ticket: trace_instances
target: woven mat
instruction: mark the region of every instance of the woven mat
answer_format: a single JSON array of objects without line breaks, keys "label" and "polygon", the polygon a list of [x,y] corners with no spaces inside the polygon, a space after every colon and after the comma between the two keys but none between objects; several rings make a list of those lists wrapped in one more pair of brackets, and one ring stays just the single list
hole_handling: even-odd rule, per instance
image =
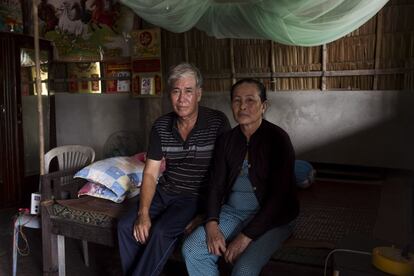
[{"label": "woven mat", "polygon": [[115,203],[108,200],[87,196],[85,196],[77,199],[59,200],[52,206],[52,214],[53,216],[61,219],[73,221],[79,223],[103,227],[111,227],[115,219],[121,216],[129,209],[132,204],[137,204],[138,197],[135,197],[121,203]]},{"label": "woven mat", "polygon": [[52,216],[59,219],[64,220],[68,220],[72,222],[80,223],[81,224],[85,224],[102,227],[106,228],[110,228],[114,222],[114,219],[108,216],[101,213],[94,212],[76,209],[71,208],[58,204],[54,204],[52,207]]},{"label": "woven mat", "polygon": [[121,216],[125,212],[126,212],[131,204],[137,204],[138,196],[127,200],[122,203],[117,203],[104,199],[88,196],[83,196],[83,197],[76,199],[61,200],[57,200],[57,203],[63,206],[73,209],[82,211],[93,212],[108,216],[114,218]]},{"label": "woven mat", "polygon": [[301,209],[293,235],[282,249],[276,252],[273,256],[273,260],[303,264],[308,265],[323,266],[325,258],[339,240],[352,233],[359,233],[368,236],[372,236],[372,232],[376,221],[381,191],[381,185],[375,185],[347,183],[332,183],[320,181],[316,183],[308,190],[302,190],[299,194]]}]

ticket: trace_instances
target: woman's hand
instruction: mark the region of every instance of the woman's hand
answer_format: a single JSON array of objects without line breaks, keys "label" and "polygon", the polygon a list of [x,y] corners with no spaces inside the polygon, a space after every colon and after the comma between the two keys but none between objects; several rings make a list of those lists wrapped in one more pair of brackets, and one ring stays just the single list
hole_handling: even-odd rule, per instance
[{"label": "woman's hand", "polygon": [[204,220],[204,216],[202,215],[197,215],[186,227],[184,231],[185,235],[188,235],[192,233],[194,229],[201,225],[202,224]]},{"label": "woman's hand", "polygon": [[219,230],[218,223],[215,221],[209,221],[206,225],[205,227],[207,235],[207,244],[209,253],[214,255],[221,256],[226,250],[226,244],[224,236],[220,229]]},{"label": "woman's hand", "polygon": [[248,237],[242,233],[241,233],[236,236],[236,238],[228,245],[227,249],[224,254],[225,261],[233,264],[237,259],[244,251],[250,243],[252,239]]},{"label": "woman's hand", "polygon": [[148,214],[139,214],[136,220],[134,225],[133,234],[136,240],[142,244],[145,244],[149,236],[149,232],[151,227],[151,220]]}]

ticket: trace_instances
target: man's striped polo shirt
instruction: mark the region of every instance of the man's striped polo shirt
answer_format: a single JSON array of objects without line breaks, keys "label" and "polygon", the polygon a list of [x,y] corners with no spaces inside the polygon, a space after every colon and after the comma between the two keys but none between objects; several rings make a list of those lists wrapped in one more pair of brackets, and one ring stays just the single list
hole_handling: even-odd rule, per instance
[{"label": "man's striped polo shirt", "polygon": [[176,113],[172,112],[162,116],[155,121],[152,127],[149,145],[147,153],[147,158],[154,160],[160,160],[164,157],[166,161],[166,169],[158,182],[165,191],[189,195],[198,195],[206,184],[208,180],[210,165],[216,138],[222,133],[230,129],[230,125],[228,120],[224,113],[205,107],[199,106],[198,115],[195,125],[184,142],[178,131],[177,124],[177,117]]}]

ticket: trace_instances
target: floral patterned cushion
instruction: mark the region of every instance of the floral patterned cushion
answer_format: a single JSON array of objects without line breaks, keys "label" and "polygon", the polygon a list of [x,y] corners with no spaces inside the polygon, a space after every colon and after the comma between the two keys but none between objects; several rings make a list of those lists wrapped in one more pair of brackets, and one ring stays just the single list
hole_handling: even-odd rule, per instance
[{"label": "floral patterned cushion", "polygon": [[127,195],[133,196],[138,194],[143,174],[144,163],[132,157],[113,157],[98,161],[82,169],[74,175],[75,178],[82,178],[90,181],[82,187],[78,192],[78,196],[87,195],[108,199],[115,202],[122,202]]}]

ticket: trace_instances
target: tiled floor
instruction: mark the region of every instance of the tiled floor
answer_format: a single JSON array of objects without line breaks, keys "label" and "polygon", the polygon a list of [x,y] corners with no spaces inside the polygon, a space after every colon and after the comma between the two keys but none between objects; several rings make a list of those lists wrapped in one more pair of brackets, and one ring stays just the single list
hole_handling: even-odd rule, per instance
[{"label": "tiled floor", "polygon": [[[81,246],[81,241],[70,239],[66,239],[66,252],[67,256],[66,263],[66,275],[75,275],[79,276],[84,275],[92,276],[97,275],[121,275],[117,251],[113,248],[106,247],[95,244],[89,244],[90,263],[90,267],[85,266],[82,259]],[[23,228],[23,233],[27,238],[29,249],[29,253],[26,257],[18,255],[17,272],[17,276],[33,276],[42,275],[41,229]],[[0,210],[0,275],[5,276],[12,275],[12,225],[13,217],[16,213],[16,209]],[[23,248],[25,244],[21,238],[19,246]]]},{"label": "tiled floor", "polygon": [[[380,187],[376,185],[355,186],[347,183],[339,184],[320,183],[302,193],[300,198],[303,208],[298,225],[303,224],[304,233],[297,231],[298,239],[303,238],[309,240],[322,237],[331,242],[335,242],[349,232],[338,232],[339,228],[345,228],[351,231],[361,232],[367,224],[371,230],[374,223],[364,216],[359,220],[359,213],[370,214],[372,210],[378,209],[380,198]],[[89,243],[90,268],[83,264],[80,241],[66,238],[66,275],[73,276],[96,276],[101,275],[116,276],[121,275],[120,262],[117,249]],[[17,276],[32,276],[42,275],[41,230],[24,228],[30,249],[28,256],[18,256]],[[12,267],[12,227],[13,217],[18,211],[14,209],[0,210],[0,276],[6,276],[11,275]],[[279,275],[286,276],[316,276],[323,275],[323,270],[320,265],[303,265],[307,262],[301,262],[297,260],[297,253],[294,258],[281,258],[266,266],[261,276]],[[186,275],[185,267],[180,263],[169,263],[164,270],[163,276]],[[322,232],[324,223],[331,227],[340,225],[335,231],[334,239],[330,240],[326,234]],[[317,208],[322,206],[324,210],[329,210],[335,213],[329,216]],[[348,210],[359,209],[358,216]],[[395,206],[395,202],[385,204],[387,206]],[[312,228],[312,223],[319,226]],[[394,184],[392,192],[396,193]],[[346,227],[341,222],[347,222]],[[311,254],[306,252],[307,257]],[[332,233],[331,229],[327,233]]]},{"label": "tiled floor", "polygon": [[[66,239],[66,275],[71,276],[81,276],[85,275],[90,276],[118,276],[122,275],[120,265],[117,249],[90,243],[89,250],[90,265],[88,268],[83,264],[81,242],[73,239]],[[27,256],[18,256],[17,272],[17,276],[42,276],[41,229],[36,229],[24,228],[23,231],[27,238],[30,251]],[[0,276],[7,276],[12,275],[12,227],[13,217],[18,211],[14,209],[7,209],[5,210],[0,210]],[[275,262],[272,266],[267,266],[263,274],[265,276],[274,275],[274,271],[279,271],[278,275],[289,276],[317,276],[322,275],[320,268],[280,263]],[[186,272],[183,264],[175,262],[169,262],[166,266],[162,276],[185,276]],[[19,244],[24,247],[24,242]]]}]

